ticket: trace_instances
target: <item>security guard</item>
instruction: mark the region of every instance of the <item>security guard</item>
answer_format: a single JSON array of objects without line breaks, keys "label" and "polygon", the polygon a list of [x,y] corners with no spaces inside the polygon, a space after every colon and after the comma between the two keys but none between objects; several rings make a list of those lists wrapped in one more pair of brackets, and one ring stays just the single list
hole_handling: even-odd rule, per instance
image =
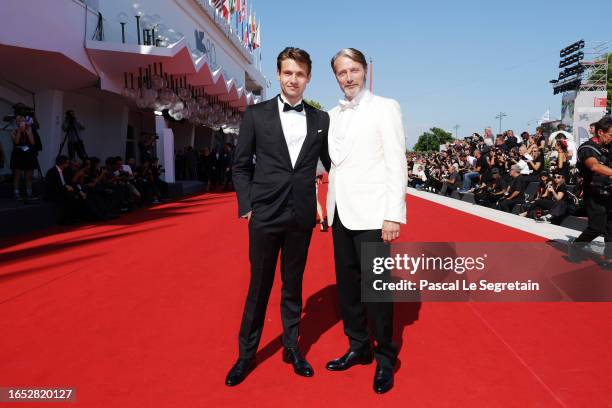
[{"label": "security guard", "polygon": [[584,179],[584,195],[588,220],[588,226],[582,233],[570,246],[570,258],[574,249],[583,247],[597,237],[603,235],[605,240],[604,261],[602,266],[612,269],[612,161],[608,150],[612,142],[612,118],[609,114],[596,123],[594,137],[582,144],[578,150],[578,168]]}]

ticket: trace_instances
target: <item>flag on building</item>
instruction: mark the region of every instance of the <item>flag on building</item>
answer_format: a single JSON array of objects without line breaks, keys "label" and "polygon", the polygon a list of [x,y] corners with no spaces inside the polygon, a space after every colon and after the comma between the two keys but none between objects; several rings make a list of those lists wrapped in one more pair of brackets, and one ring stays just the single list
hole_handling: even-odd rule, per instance
[{"label": "flag on building", "polygon": [[224,19],[229,21],[231,19],[230,12],[230,1],[232,0],[224,0],[223,7],[223,15]]},{"label": "flag on building", "polygon": [[549,122],[550,120],[550,110],[547,110],[538,121],[538,126],[545,122]]},{"label": "flag on building", "polygon": [[256,30],[254,34],[253,47],[253,49],[256,49],[260,47],[260,37],[261,23],[260,23],[255,26]]}]

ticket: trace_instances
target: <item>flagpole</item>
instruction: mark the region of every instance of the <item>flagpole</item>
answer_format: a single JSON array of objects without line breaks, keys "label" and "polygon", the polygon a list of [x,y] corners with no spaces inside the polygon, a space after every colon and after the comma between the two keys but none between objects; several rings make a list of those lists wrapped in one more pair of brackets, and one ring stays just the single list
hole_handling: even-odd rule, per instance
[{"label": "flagpole", "polygon": [[370,60],[370,92],[373,92],[373,62],[371,57]]}]

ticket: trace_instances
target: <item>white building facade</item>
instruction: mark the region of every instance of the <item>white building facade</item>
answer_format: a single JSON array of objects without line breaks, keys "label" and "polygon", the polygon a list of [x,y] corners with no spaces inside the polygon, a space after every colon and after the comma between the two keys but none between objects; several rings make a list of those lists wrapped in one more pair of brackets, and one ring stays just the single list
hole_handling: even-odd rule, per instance
[{"label": "white building facade", "polygon": [[[139,159],[139,144],[146,139],[156,139],[154,151],[166,169],[165,181],[174,182],[173,161],[176,150],[186,147],[220,149],[225,142],[233,142],[235,137],[230,130],[236,128],[247,105],[257,103],[265,98],[266,80],[257,67],[257,59],[251,49],[242,43],[242,34],[229,26],[212,6],[210,0],[106,0],[102,1],[58,0],[3,0],[0,5],[3,23],[0,27],[0,117],[11,116],[15,104],[20,103],[35,108],[43,148],[38,157],[43,172],[52,166],[64,139],[62,124],[66,110],[73,110],[85,129],[81,135],[88,155],[104,159],[111,156]],[[6,159],[5,167],[0,172],[7,173],[12,144],[10,138],[11,122],[2,122],[0,136]]]}]

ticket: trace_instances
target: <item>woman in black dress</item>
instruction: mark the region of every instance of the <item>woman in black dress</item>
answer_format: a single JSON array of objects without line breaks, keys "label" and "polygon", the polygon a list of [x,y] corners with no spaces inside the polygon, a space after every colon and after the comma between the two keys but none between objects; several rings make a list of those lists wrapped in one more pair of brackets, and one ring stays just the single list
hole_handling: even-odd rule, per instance
[{"label": "woman in black dress", "polygon": [[35,153],[35,140],[30,126],[24,117],[18,116],[16,119],[16,127],[11,136],[13,143],[13,149],[11,157],[10,167],[13,173],[14,187],[14,194],[16,199],[20,199],[20,181],[23,173],[26,178],[26,194],[29,199],[32,195],[32,182],[33,170],[37,168]]}]

